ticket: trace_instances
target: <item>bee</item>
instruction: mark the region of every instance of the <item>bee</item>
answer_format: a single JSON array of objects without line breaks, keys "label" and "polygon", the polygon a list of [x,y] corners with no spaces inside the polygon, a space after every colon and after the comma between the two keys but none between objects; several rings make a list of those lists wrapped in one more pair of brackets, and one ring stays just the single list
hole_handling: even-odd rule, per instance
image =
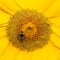
[{"label": "bee", "polygon": [[22,30],[19,34],[19,38],[22,42],[25,38],[24,33]]}]

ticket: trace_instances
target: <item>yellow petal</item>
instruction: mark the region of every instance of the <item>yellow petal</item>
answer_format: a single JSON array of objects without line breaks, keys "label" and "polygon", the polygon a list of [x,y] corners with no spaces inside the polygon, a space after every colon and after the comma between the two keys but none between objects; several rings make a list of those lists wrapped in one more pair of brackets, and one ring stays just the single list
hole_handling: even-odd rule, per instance
[{"label": "yellow petal", "polygon": [[53,33],[51,36],[51,40],[57,48],[58,49],[60,49],[60,37],[57,35]]},{"label": "yellow petal", "polygon": [[57,17],[49,19],[52,24],[51,26],[54,27],[58,28],[59,26],[60,28],[60,17]]},{"label": "yellow petal", "polygon": [[5,5],[8,3],[2,2],[0,0],[0,10],[1,10],[9,14],[12,14],[12,11]]},{"label": "yellow petal", "polygon": [[45,12],[46,16],[51,17],[60,16],[60,0],[56,0],[52,6],[46,11]]},{"label": "yellow petal", "polygon": [[51,26],[52,30],[59,36],[60,36],[60,17],[56,17],[58,18],[54,18],[50,19],[51,23],[52,23]]},{"label": "yellow petal", "polygon": [[2,40],[0,37],[0,57],[2,53],[3,54],[4,51],[7,47],[9,43],[8,39],[6,37],[2,37]]},{"label": "yellow petal", "polygon": [[51,3],[55,1],[56,0],[16,0],[19,5],[24,8],[35,9],[35,10],[38,9],[40,11],[44,11]]},{"label": "yellow petal", "polygon": [[12,44],[10,44],[7,48],[3,55],[0,57],[0,60],[15,60],[16,57],[19,51],[18,49],[12,46]]},{"label": "yellow petal", "polygon": [[58,17],[54,18],[50,19],[50,20],[52,24],[51,23],[51,27],[53,31],[51,36],[51,40],[55,43],[54,44],[60,48],[60,17]]},{"label": "yellow petal", "polygon": [[[0,3],[1,3],[1,7],[12,14],[13,14],[20,9],[17,5],[15,1],[16,0],[7,0],[9,1],[5,0],[1,0]],[[4,2],[3,3],[3,1],[4,1]]]},{"label": "yellow petal", "polygon": [[[37,59],[42,60],[57,60],[57,56],[55,52],[56,52],[58,51],[54,51],[54,47],[52,47],[52,45],[50,43],[46,46],[41,50],[42,49],[35,51],[32,55],[32,60],[39,60]],[[52,54],[51,55],[51,53],[52,53]],[[35,58],[34,59],[34,57],[35,57]]]},{"label": "yellow petal", "polygon": [[2,24],[5,25],[3,23],[9,22],[8,21],[10,17],[11,16],[6,13],[0,10],[0,25]]}]

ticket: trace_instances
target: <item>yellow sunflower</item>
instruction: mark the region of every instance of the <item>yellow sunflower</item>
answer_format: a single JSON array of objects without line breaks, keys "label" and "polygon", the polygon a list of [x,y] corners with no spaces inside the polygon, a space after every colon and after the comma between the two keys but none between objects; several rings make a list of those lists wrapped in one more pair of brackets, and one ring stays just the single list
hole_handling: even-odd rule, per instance
[{"label": "yellow sunflower", "polygon": [[60,0],[0,0],[0,60],[60,60]]}]

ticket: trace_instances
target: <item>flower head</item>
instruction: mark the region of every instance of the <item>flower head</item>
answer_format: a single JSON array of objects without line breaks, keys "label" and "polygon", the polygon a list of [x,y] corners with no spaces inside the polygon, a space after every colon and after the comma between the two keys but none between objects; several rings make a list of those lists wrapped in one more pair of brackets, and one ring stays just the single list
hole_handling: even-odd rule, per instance
[{"label": "flower head", "polygon": [[16,60],[14,59],[19,60],[38,60],[36,59],[41,60],[60,60],[60,40],[59,42],[60,37],[59,32],[60,34],[59,30],[60,24],[59,20],[60,16],[60,1],[58,0],[59,1],[53,0],[48,0],[50,1],[46,0],[7,0],[9,1],[5,0],[0,0],[0,32],[1,30],[0,35],[0,60]]}]

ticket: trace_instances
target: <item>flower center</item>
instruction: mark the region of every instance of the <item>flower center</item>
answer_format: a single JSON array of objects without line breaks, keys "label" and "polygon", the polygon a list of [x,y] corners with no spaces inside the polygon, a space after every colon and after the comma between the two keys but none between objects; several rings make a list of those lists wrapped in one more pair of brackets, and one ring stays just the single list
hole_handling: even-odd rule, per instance
[{"label": "flower center", "polygon": [[30,22],[26,24],[23,24],[21,27],[21,31],[23,31],[25,35],[25,39],[27,37],[28,38],[32,38],[36,33],[37,35],[37,27],[35,26],[36,25],[31,22]]},{"label": "flower center", "polygon": [[45,17],[42,13],[38,13],[37,11],[25,9],[20,11],[19,11],[15,13],[16,14],[11,17],[7,27],[7,36],[9,39],[9,40],[13,45],[14,46],[18,48],[20,48],[20,50],[27,50],[31,51],[36,49],[41,48],[45,45],[46,45],[50,37],[50,33],[52,32],[52,28],[51,30],[50,25],[48,22],[50,22],[47,17]]}]

